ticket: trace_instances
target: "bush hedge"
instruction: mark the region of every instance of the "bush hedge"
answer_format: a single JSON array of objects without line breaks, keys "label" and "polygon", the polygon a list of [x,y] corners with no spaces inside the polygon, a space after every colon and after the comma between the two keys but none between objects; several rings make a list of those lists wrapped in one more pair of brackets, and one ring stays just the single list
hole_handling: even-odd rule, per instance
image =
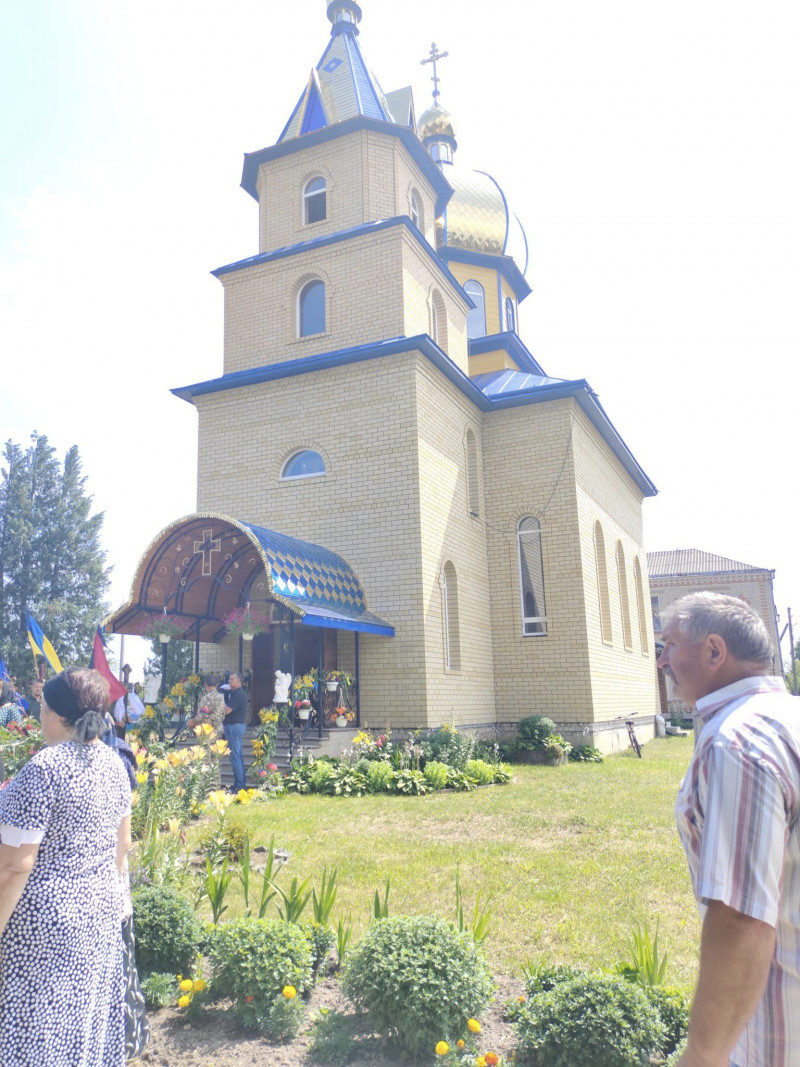
[{"label": "bush hedge", "polygon": [[158,886],[148,886],[137,890],[132,896],[137,968],[143,974],[154,972],[169,972],[174,974],[186,970],[196,956],[203,933],[203,926],[189,902],[175,890]]},{"label": "bush hedge", "polygon": [[371,1024],[382,1035],[396,1035],[406,1050],[413,1054],[431,1050],[442,1037],[463,1033],[468,1018],[478,1015],[488,1002],[492,991],[492,980],[482,953],[468,933],[459,931],[452,923],[430,916],[385,918],[374,923],[362,940],[348,956],[342,979],[342,990],[358,1007],[368,1012]]}]

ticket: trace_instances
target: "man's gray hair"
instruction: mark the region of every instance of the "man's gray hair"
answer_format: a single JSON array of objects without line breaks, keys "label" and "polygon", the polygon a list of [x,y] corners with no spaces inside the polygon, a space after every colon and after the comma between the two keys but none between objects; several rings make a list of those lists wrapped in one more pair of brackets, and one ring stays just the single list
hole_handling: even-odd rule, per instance
[{"label": "man's gray hair", "polygon": [[729,651],[737,661],[769,664],[773,655],[765,625],[757,613],[743,600],[737,597],[707,591],[689,594],[676,601],[662,613],[662,632],[670,623],[677,623],[684,635],[694,642],[700,641],[712,633],[722,637]]},{"label": "man's gray hair", "polygon": [[233,671],[229,673],[228,678],[229,682],[231,678],[237,678],[242,683],[242,675],[238,672]]}]

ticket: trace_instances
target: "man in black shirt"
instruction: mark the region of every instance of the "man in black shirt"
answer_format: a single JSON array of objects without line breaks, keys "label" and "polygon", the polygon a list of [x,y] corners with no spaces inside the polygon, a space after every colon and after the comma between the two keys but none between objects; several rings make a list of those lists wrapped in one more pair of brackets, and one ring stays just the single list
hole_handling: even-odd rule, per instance
[{"label": "man in black shirt", "polygon": [[235,792],[246,787],[243,753],[243,745],[246,729],[246,721],[248,706],[247,692],[242,686],[241,676],[237,673],[231,673],[229,677],[229,690],[226,697],[227,708],[223,723],[223,735],[230,748],[230,757],[234,780],[233,788]]}]

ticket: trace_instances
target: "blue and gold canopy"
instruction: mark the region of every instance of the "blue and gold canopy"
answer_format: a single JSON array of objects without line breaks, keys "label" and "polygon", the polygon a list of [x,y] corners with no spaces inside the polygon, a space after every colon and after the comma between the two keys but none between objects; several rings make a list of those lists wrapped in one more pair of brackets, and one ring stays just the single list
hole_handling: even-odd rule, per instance
[{"label": "blue and gold canopy", "polygon": [[350,564],[328,548],[216,513],[201,513],[181,518],[161,531],[144,553],[133,581],[130,600],[106,621],[106,630],[120,633],[139,634],[148,617],[164,611],[186,624],[185,639],[216,642],[226,634],[221,620],[238,607],[250,603],[255,611],[267,613],[274,602],[290,610],[299,621],[307,625],[393,636],[394,627],[368,611],[363,590]]}]

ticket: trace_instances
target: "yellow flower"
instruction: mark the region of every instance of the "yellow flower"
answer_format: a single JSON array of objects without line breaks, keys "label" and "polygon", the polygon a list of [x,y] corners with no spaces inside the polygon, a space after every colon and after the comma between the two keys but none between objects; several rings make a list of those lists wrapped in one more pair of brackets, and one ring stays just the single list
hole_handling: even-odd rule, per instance
[{"label": "yellow flower", "polygon": [[193,984],[193,991],[198,993],[203,992],[206,987],[206,982],[202,979],[196,979]]},{"label": "yellow flower", "polygon": [[147,706],[145,712],[144,717],[149,719],[155,717],[155,709],[151,706]]},{"label": "yellow flower", "polygon": [[184,992],[191,992],[193,987],[193,983],[191,979],[185,979],[180,982],[179,988]]},{"label": "yellow flower", "polygon": [[136,779],[139,784],[143,784],[147,781],[148,777],[147,772],[137,772]]},{"label": "yellow flower", "polygon": [[155,771],[160,771],[169,769],[169,764],[168,760],[163,758],[155,759],[154,768]]},{"label": "yellow flower", "polygon": [[252,798],[249,792],[244,789],[240,789],[237,793],[235,799],[241,804],[249,804]]},{"label": "yellow flower", "polygon": [[191,674],[187,680],[190,685],[195,686],[200,685],[201,679],[197,674]]},{"label": "yellow flower", "polygon": [[487,1067],[486,1060],[484,1056],[481,1055],[476,1058],[475,1067]]},{"label": "yellow flower", "polygon": [[290,985],[288,985],[283,988],[282,993],[283,997],[287,999],[292,999],[297,996],[297,991],[295,987]]},{"label": "yellow flower", "polygon": [[180,833],[181,827],[180,821],[176,818],[172,818],[168,820],[167,826],[170,833],[177,836]]},{"label": "yellow flower", "polygon": [[195,735],[200,739],[209,737],[214,734],[214,727],[208,723],[202,723],[194,728]]},{"label": "yellow flower", "polygon": [[467,1027],[471,1033],[476,1034],[481,1032],[481,1025],[475,1018],[470,1018],[467,1022]]},{"label": "yellow flower", "polygon": [[170,709],[174,709],[176,703],[169,697],[165,697],[163,701],[164,706]]},{"label": "yellow flower", "polygon": [[226,755],[229,750],[226,740],[220,739],[210,746],[210,751],[214,754],[220,756]]},{"label": "yellow flower", "polygon": [[185,695],[186,691],[184,686],[181,682],[177,682],[172,688],[170,692],[171,696],[181,697]]},{"label": "yellow flower", "polygon": [[178,974],[176,977],[178,982],[180,982],[182,979],[182,974]]},{"label": "yellow flower", "polygon": [[437,1055],[442,1056],[446,1055],[449,1051],[449,1046],[447,1042],[443,1041],[439,1041],[435,1047],[435,1051]]},{"label": "yellow flower", "polygon": [[463,1050],[466,1046],[465,1047],[465,1042],[463,1039],[459,1039],[456,1043],[457,1047],[459,1050]]},{"label": "yellow flower", "polygon": [[190,1005],[192,998],[190,995],[182,995],[178,1000],[178,1006],[181,1008],[186,1008]]}]

